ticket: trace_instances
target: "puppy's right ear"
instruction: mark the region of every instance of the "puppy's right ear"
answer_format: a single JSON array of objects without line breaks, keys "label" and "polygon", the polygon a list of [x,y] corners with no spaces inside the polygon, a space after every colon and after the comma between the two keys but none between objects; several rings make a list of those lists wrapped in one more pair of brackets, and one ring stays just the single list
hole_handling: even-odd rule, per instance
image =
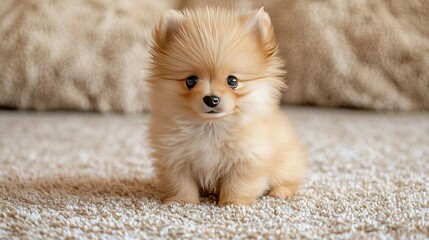
[{"label": "puppy's right ear", "polygon": [[163,45],[169,42],[173,37],[175,33],[179,30],[180,24],[184,17],[183,13],[179,11],[171,9],[172,10],[169,10],[163,14],[161,19],[157,26],[155,28],[154,34],[154,38],[155,42],[159,45]]}]

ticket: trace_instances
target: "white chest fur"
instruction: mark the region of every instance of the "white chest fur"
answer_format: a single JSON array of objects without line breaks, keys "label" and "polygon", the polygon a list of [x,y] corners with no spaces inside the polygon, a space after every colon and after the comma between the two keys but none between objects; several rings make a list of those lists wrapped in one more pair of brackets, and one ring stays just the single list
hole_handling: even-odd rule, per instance
[{"label": "white chest fur", "polygon": [[245,151],[246,147],[245,141],[237,141],[234,135],[235,130],[231,128],[228,124],[220,124],[216,122],[200,123],[189,123],[178,121],[175,126],[176,128],[163,136],[160,140],[164,154],[164,160],[168,165],[184,171],[189,171],[202,188],[208,190],[214,190],[220,178],[237,162],[249,158],[249,151]]}]

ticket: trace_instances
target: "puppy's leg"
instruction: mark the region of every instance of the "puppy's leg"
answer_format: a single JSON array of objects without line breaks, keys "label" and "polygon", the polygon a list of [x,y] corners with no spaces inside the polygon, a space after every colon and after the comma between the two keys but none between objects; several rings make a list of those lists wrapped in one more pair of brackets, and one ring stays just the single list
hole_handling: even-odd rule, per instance
[{"label": "puppy's leg", "polygon": [[240,165],[232,169],[224,178],[221,184],[219,196],[219,205],[223,206],[228,204],[243,205],[247,205],[252,204],[257,197],[261,196],[268,187],[268,181],[266,176],[264,176],[262,172],[255,169],[250,169],[247,167]]},{"label": "puppy's leg", "polygon": [[274,165],[271,171],[273,173],[270,177],[270,190],[268,194],[269,196],[281,198],[292,197],[302,183],[306,175],[306,154],[304,150],[300,144],[297,141],[296,143],[288,145],[285,152],[281,153],[278,159]]},{"label": "puppy's leg", "polygon": [[292,197],[300,185],[302,183],[295,182],[297,183],[291,182],[284,182],[284,183],[280,185],[272,186],[268,194],[269,196],[281,198],[285,198]]},{"label": "puppy's leg", "polygon": [[181,172],[172,173],[170,172],[161,174],[164,177],[160,177],[158,185],[160,189],[164,194],[163,199],[164,204],[171,204],[178,203],[182,204],[191,203],[195,203],[193,204],[199,203],[199,190],[198,186],[194,180],[189,173],[186,171],[179,173]]}]

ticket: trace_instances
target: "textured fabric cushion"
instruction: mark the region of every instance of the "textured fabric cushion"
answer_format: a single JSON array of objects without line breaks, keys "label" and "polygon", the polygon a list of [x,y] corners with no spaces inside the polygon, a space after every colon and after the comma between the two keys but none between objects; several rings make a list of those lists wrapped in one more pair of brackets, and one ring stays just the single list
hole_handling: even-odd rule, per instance
[{"label": "textured fabric cushion", "polygon": [[382,0],[378,1],[368,0],[328,0],[324,1],[306,0],[301,1],[287,0],[263,0],[262,2],[273,19],[281,49],[287,64],[289,90],[284,95],[284,101],[291,103],[304,103],[328,106],[343,106],[374,109],[399,109],[403,110],[420,109],[429,109],[429,0]]},{"label": "textured fabric cushion", "polygon": [[[159,1],[139,0],[125,0],[121,1],[105,0],[48,1],[44,0],[1,0],[0,8],[0,106],[27,109],[64,109],[137,112],[147,108],[145,73],[148,57],[147,49],[153,24],[166,9],[187,6],[203,5],[219,1],[211,0],[163,0]],[[359,108],[400,110],[429,109],[429,2],[425,0],[402,1],[340,0],[317,1],[313,0],[261,0],[257,4],[249,0],[238,0],[233,2],[221,1],[225,4],[256,8],[263,5],[272,17],[282,55],[286,61],[288,74],[286,80],[289,86],[283,97],[284,102],[289,103],[355,107]]]},{"label": "textured fabric cushion", "polygon": [[149,0],[75,0],[71,1],[23,0],[2,0],[0,4],[0,106],[27,109],[63,109],[136,112],[144,109],[146,105],[145,67],[148,60],[147,46],[151,38],[152,26],[163,11],[176,6],[174,0],[153,1]]}]

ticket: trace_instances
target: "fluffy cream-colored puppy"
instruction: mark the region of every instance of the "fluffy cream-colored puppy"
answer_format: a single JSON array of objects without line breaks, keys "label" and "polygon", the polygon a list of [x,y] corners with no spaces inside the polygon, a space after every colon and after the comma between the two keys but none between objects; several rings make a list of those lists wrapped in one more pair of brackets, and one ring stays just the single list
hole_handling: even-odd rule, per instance
[{"label": "fluffy cream-colored puppy", "polygon": [[286,118],[279,110],[279,100],[284,83],[281,78],[284,74],[282,62],[277,55],[277,45],[269,16],[263,9],[246,13],[240,13],[229,9],[206,8],[201,9],[167,12],[155,29],[150,72],[151,100],[152,108],[150,126],[150,138],[153,149],[154,165],[158,185],[164,195],[163,200],[167,203],[199,203],[200,192],[219,194],[219,205],[232,204],[250,204],[268,190],[268,195],[283,198],[291,196],[302,182],[306,172],[305,151],[292,131]]}]

